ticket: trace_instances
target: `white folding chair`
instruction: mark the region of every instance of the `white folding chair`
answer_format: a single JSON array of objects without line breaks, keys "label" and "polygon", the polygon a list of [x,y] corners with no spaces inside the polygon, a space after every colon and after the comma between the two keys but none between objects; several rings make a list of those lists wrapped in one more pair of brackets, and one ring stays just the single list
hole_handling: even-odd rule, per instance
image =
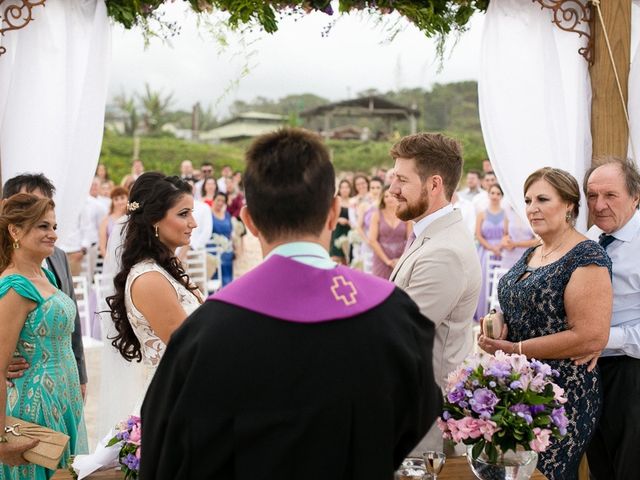
[{"label": "white folding chair", "polygon": [[204,249],[198,249],[196,250],[189,250],[185,262],[185,267],[190,279],[200,290],[204,295],[208,295],[207,284],[207,251]]},{"label": "white folding chair", "polygon": [[97,312],[102,311],[108,309],[108,306],[106,302],[106,298],[114,293],[113,276],[108,274],[96,273],[94,276],[93,286],[96,296],[96,306]]},{"label": "white folding chair", "polygon": [[500,267],[494,267],[491,273],[491,280],[489,284],[490,287],[488,300],[489,310],[499,307],[498,292],[498,284],[503,275],[507,273],[508,269]]},{"label": "white folding chair", "polygon": [[74,292],[81,323],[82,335],[84,337],[91,337],[91,316],[89,302],[89,291],[86,277],[82,275],[72,277]]},{"label": "white folding chair", "polygon": [[487,286],[486,289],[486,296],[485,300],[487,309],[491,309],[491,294],[493,287],[493,273],[496,268],[500,268],[501,263],[501,259],[495,257],[492,255],[488,258],[485,274],[486,276],[485,281]]}]

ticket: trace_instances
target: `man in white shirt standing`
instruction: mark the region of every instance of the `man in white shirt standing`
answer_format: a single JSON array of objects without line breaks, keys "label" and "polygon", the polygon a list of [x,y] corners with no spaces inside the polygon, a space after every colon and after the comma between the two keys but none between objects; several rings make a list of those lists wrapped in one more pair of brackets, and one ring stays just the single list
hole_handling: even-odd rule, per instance
[{"label": "man in white shirt standing", "polygon": [[231,177],[233,173],[231,166],[227,164],[223,166],[221,172],[221,176],[217,181],[218,189],[219,191],[224,193],[228,193],[227,190],[226,178]]},{"label": "man in white shirt standing", "polygon": [[[590,169],[585,176],[584,187],[590,219],[595,225],[587,232],[590,238],[599,242],[606,250],[612,262],[613,312],[608,343],[598,362],[601,374],[601,387],[603,394],[603,409],[597,428],[588,450],[588,460],[592,476],[597,480],[624,480],[638,477],[640,470],[639,446],[640,442],[640,214],[638,210],[640,199],[640,174],[633,162],[613,157],[607,157],[597,166]],[[587,358],[578,361],[586,362]]]},{"label": "man in white shirt standing", "polygon": [[100,188],[100,181],[96,176],[92,181],[89,193],[80,215],[80,231],[81,235],[80,244],[82,253],[88,255],[88,273],[90,281],[93,277],[93,273],[98,253],[99,230],[100,224],[108,212],[103,203],[98,199],[98,195]]},{"label": "man in white shirt standing", "polygon": [[471,202],[475,196],[479,194],[482,191],[480,183],[482,178],[482,175],[480,171],[471,169],[467,173],[466,178],[466,182],[467,188],[463,189],[458,192],[458,196],[466,201]]},{"label": "man in white shirt standing", "polygon": [[[477,304],[481,282],[480,264],[472,236],[465,226],[461,212],[452,206],[451,200],[461,176],[463,163],[460,145],[454,140],[439,134],[420,133],[403,138],[391,148],[391,155],[395,160],[395,176],[389,191],[400,201],[395,214],[402,220],[414,222],[413,233],[402,256],[397,263],[389,279],[405,291],[417,303],[421,313],[435,324],[436,330],[433,351],[433,364],[436,383],[443,389],[448,374],[458,366],[472,350],[473,317]],[[443,438],[435,423],[414,451],[443,450]]]}]

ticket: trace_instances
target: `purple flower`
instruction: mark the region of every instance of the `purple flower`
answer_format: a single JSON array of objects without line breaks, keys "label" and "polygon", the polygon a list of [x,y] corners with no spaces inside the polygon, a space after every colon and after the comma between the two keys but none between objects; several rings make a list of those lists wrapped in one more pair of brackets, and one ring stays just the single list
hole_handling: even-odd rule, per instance
[{"label": "purple flower", "polygon": [[545,406],[543,405],[531,405],[529,408],[531,414],[534,415],[535,415],[544,411],[545,410]]},{"label": "purple flower", "polygon": [[136,455],[134,454],[129,453],[127,456],[122,459],[122,463],[132,470],[138,471],[140,462]]},{"label": "purple flower", "polygon": [[561,435],[566,435],[568,423],[568,420],[566,416],[564,407],[560,407],[553,410],[551,414],[551,418],[553,422],[558,429]]},{"label": "purple flower", "polygon": [[449,420],[451,417],[450,411],[444,410],[442,416],[443,420]]},{"label": "purple flower", "polygon": [[552,374],[552,370],[550,366],[547,364],[535,359],[531,361],[531,365],[536,373],[540,373],[544,376],[549,376]]},{"label": "purple flower", "polygon": [[504,378],[508,376],[512,373],[512,368],[508,363],[502,362],[494,362],[489,368],[489,375],[499,378]]},{"label": "purple flower", "polygon": [[527,405],[520,403],[510,406],[509,410],[525,420],[527,424],[531,424],[533,420],[529,407]]},{"label": "purple flower", "polygon": [[485,388],[476,390],[473,394],[473,398],[470,402],[472,406],[472,410],[479,414],[484,415],[490,415],[493,413],[493,409],[499,400],[497,396],[489,389]]},{"label": "purple flower", "polygon": [[461,389],[457,389],[450,391],[447,395],[447,400],[451,403],[457,403],[464,399],[465,397],[464,391]]},{"label": "purple flower", "polygon": [[322,12],[329,15],[333,15],[334,12],[330,3],[326,6],[326,7],[322,9]]},{"label": "purple flower", "polygon": [[516,380],[515,380],[510,383],[510,387],[511,389],[515,389],[522,388],[522,385],[520,381]]}]

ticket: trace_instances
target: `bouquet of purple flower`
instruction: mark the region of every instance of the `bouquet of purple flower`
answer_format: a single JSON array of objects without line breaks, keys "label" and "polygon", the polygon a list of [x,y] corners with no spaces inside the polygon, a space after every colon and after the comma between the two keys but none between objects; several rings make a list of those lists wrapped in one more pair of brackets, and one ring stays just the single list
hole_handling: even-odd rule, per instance
[{"label": "bouquet of purple flower", "polygon": [[112,446],[117,444],[121,444],[119,455],[119,462],[121,465],[125,480],[134,480],[138,478],[141,452],[141,420],[139,416],[132,415],[124,422],[120,422],[116,427],[116,435],[108,442],[107,447]]},{"label": "bouquet of purple flower", "polygon": [[566,401],[563,389],[552,380],[560,374],[547,364],[533,359],[529,361],[526,356],[497,351],[494,355],[480,353],[468,358],[448,376],[442,416],[437,421],[444,437],[468,445],[473,445],[472,455],[475,460],[484,452],[490,463],[496,463],[499,455],[511,450],[515,452],[519,445],[524,450],[539,452],[546,450],[552,438],[562,438],[566,433],[568,423],[563,405]]}]

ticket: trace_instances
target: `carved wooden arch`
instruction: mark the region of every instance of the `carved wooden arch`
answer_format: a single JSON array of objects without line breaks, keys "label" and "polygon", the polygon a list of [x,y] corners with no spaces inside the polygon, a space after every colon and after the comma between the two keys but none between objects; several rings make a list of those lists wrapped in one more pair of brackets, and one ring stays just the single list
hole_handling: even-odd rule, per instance
[{"label": "carved wooden arch", "polygon": [[[45,6],[46,0],[0,0],[0,35],[4,36],[6,32],[23,28],[29,24],[33,20],[32,9],[38,6]],[[0,44],[0,56],[6,52],[6,48]]]}]

